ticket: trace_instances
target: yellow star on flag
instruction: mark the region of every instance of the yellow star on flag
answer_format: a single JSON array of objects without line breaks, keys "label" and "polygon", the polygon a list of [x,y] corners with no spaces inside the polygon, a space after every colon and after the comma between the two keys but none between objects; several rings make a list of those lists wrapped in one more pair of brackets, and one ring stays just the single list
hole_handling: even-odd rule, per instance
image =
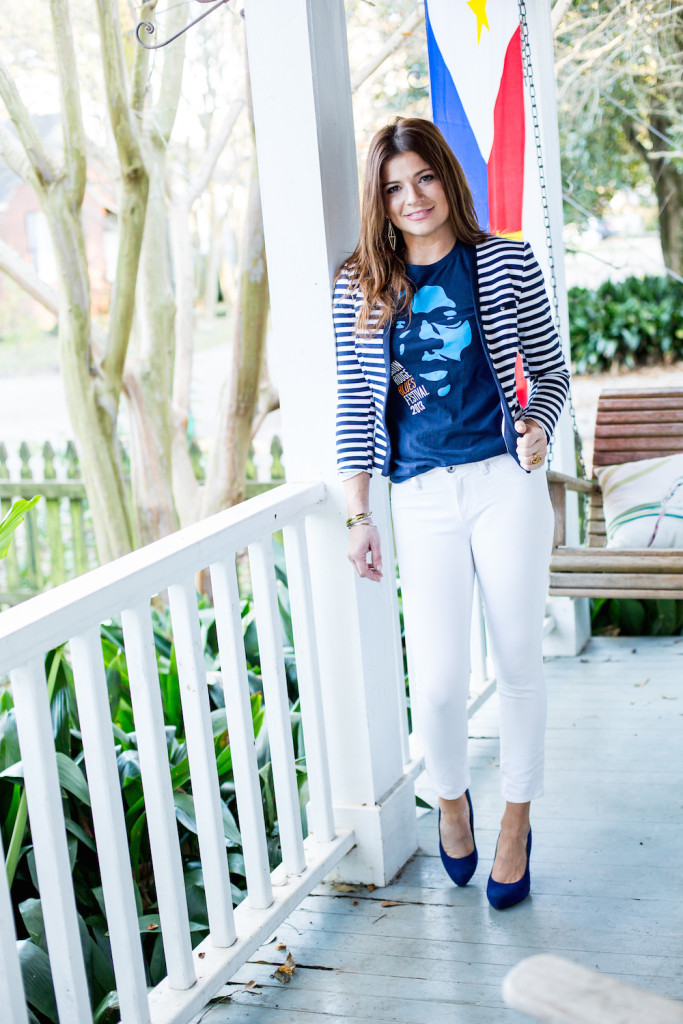
[{"label": "yellow star on flag", "polygon": [[486,12],[486,6],[487,0],[468,0],[468,5],[477,17],[477,41],[480,42],[482,27],[483,26],[490,30]]}]

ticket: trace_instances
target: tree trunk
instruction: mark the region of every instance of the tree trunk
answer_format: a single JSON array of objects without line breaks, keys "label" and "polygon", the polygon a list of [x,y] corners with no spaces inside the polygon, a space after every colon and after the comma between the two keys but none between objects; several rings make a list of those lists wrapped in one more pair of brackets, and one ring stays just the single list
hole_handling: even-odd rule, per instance
[{"label": "tree trunk", "polygon": [[[664,158],[651,159],[653,177],[658,203],[661,246],[665,265],[677,274],[683,277],[683,175],[672,160]],[[664,117],[651,116],[651,126],[663,133],[670,131],[670,123]],[[662,144],[658,140],[658,149]]]},{"label": "tree trunk", "polygon": [[235,315],[231,373],[221,393],[217,425],[203,500],[202,515],[207,516],[244,499],[246,487],[246,463],[251,440],[251,426],[257,404],[265,344],[269,304],[268,286],[257,163],[255,153],[252,160],[248,205],[240,251],[241,263],[238,300]]},{"label": "tree trunk", "polygon": [[117,407],[109,399],[90,365],[91,341],[90,297],[84,237],[80,216],[66,200],[58,185],[48,195],[46,209],[59,268],[59,332],[61,368],[66,398],[78,448],[92,515],[99,560],[105,562],[129,552],[134,546],[116,431]]},{"label": "tree trunk", "polygon": [[137,288],[136,352],[127,365],[125,392],[131,419],[131,475],[138,544],[145,544],[173,532],[178,526],[173,499],[171,454],[172,440],[171,385],[175,352],[175,302],[171,283],[165,199],[165,165],[163,145],[154,143],[146,155],[150,184]]},{"label": "tree trunk", "polygon": [[175,504],[180,523],[183,527],[198,520],[201,503],[201,488],[196,478],[188,450],[188,433],[193,354],[195,303],[194,257],[189,228],[190,207],[186,202],[177,202],[171,210],[171,232],[177,308],[176,325],[176,349],[172,395],[172,485]]}]

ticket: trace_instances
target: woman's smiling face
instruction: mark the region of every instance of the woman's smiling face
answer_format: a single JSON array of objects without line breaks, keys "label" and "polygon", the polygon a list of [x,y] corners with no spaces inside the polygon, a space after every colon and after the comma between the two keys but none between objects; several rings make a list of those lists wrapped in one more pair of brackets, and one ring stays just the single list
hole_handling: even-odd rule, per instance
[{"label": "woman's smiling face", "polygon": [[422,240],[432,239],[453,234],[450,222],[448,202],[442,183],[423,158],[414,152],[405,152],[386,161],[382,169],[383,192],[385,211],[394,226],[402,232],[409,249],[411,237]]}]

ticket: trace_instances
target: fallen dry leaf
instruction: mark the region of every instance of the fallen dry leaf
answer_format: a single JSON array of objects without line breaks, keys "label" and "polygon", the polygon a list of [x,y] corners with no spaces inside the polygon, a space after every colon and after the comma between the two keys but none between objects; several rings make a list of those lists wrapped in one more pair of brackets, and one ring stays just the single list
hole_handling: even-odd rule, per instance
[{"label": "fallen dry leaf", "polygon": [[285,949],[287,948],[285,943],[283,942],[278,942],[275,948],[279,950]]},{"label": "fallen dry leaf", "polygon": [[331,886],[335,891],[342,892],[354,892],[354,893],[358,891],[356,887],[352,885],[345,883],[335,883]]},{"label": "fallen dry leaf", "polygon": [[204,952],[199,952],[198,954],[198,958],[204,958],[206,955],[206,953]]},{"label": "fallen dry leaf", "polygon": [[260,989],[261,987],[255,980],[251,980],[243,987],[248,990]]},{"label": "fallen dry leaf", "polygon": [[274,973],[272,977],[284,984],[289,983],[296,966],[294,959],[291,953],[288,953],[285,963],[279,966]]},{"label": "fallen dry leaf", "polygon": [[356,900],[354,900],[352,904],[352,905],[356,906],[358,905],[358,901]]},{"label": "fallen dry leaf", "polygon": [[146,926],[146,931],[154,931],[159,929],[159,925],[157,923],[151,922]]},{"label": "fallen dry leaf", "polygon": [[649,677],[647,677],[634,684],[635,687],[641,687],[645,685],[649,682]]},{"label": "fallen dry leaf", "polygon": [[376,885],[371,883],[366,886],[366,888],[368,892],[372,892],[376,889]]},{"label": "fallen dry leaf", "polygon": [[400,901],[391,901],[387,900],[381,902],[381,906],[384,907],[388,907],[401,905]]}]

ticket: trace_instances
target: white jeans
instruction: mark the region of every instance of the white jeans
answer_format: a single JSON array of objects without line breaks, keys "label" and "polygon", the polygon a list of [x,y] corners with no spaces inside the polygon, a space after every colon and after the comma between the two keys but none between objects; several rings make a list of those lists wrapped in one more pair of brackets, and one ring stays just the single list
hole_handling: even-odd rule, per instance
[{"label": "white jeans", "polygon": [[467,700],[470,670],[470,630],[475,572],[483,595],[489,647],[493,656],[500,707],[500,752],[503,798],[512,802],[526,802],[542,794],[546,703],[542,656],[542,631],[553,529],[553,516],[544,469],[526,474],[508,453],[480,462],[434,469],[392,487],[392,510],[402,592],[414,724],[423,740],[427,770],[439,797],[457,799],[469,786]]}]

